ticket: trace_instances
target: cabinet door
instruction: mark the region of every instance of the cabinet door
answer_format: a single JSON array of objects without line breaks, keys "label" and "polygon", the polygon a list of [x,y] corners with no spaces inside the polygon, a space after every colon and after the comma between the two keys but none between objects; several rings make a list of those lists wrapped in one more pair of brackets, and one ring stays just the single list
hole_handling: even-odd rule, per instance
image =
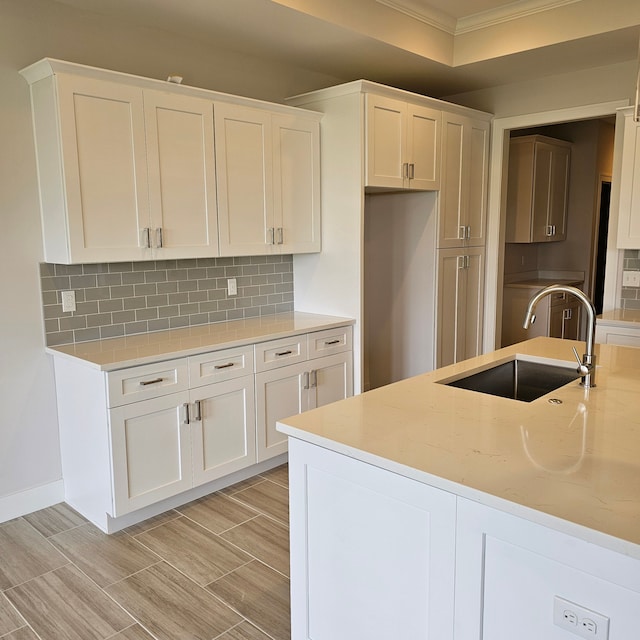
[{"label": "cabinet door", "polygon": [[156,250],[155,257],[167,259],[199,257],[213,257],[218,255],[213,118],[213,102],[198,98],[165,93],[158,91],[145,91],[144,96],[151,218],[151,243]]},{"label": "cabinet door", "polygon": [[276,250],[282,253],[307,253],[320,251],[320,170],[319,121],[299,116],[279,115],[274,114],[272,118],[274,163],[273,168],[274,219]]},{"label": "cabinet door", "polygon": [[273,217],[271,112],[216,102],[215,109],[216,170],[217,182],[220,256],[260,255],[271,252],[271,247],[275,241]]},{"label": "cabinet door", "polygon": [[489,136],[490,126],[489,122],[471,121],[469,125],[469,141],[468,188],[465,221],[468,227],[467,242],[468,246],[484,246],[486,238],[486,221],[489,153]]},{"label": "cabinet door", "polygon": [[[144,229],[149,227],[149,211],[142,90],[133,86],[59,74],[57,82],[63,167],[57,169],[64,178],[64,189],[66,197],[69,258],[66,262],[110,262],[142,259],[149,256],[144,241]],[[46,195],[42,202],[44,219],[51,203]],[[63,230],[51,229],[53,244]],[[52,178],[51,166],[45,174]],[[45,221],[45,237],[50,229]]]},{"label": "cabinet door", "polygon": [[570,169],[570,149],[563,147],[556,147],[552,153],[551,179],[548,218],[548,224],[551,228],[553,234],[547,239],[553,241],[560,241],[566,239],[566,224],[568,201],[569,169]]},{"label": "cabinet door", "polygon": [[309,408],[316,408],[352,396],[353,392],[352,352],[347,352],[308,361],[309,371]]},{"label": "cabinet door", "polygon": [[366,154],[366,186],[379,187],[401,188],[405,187],[406,139],[406,102],[371,94],[366,94],[366,139],[367,143]]},{"label": "cabinet door", "polygon": [[409,187],[413,189],[436,190],[440,188],[440,150],[442,113],[437,110],[408,103],[407,108],[407,161],[409,165]]},{"label": "cabinet door", "polygon": [[454,495],[379,468],[292,438],[289,465],[291,493],[290,508],[291,552],[291,605],[292,639],[339,640],[371,639],[452,640],[453,634],[456,499]]},{"label": "cabinet door", "polygon": [[562,338],[573,340],[580,340],[580,320],[582,307],[578,304],[574,304],[563,309]]},{"label": "cabinet door", "polygon": [[482,246],[485,241],[488,169],[489,123],[444,112],[443,117],[443,151],[440,212],[438,224],[438,246],[442,248],[466,246]]},{"label": "cabinet door", "polygon": [[620,199],[617,248],[640,249],[640,125],[633,120],[632,108],[625,114],[624,127],[624,132],[620,178]]},{"label": "cabinet door", "polygon": [[248,375],[243,377],[202,387],[191,392],[193,475],[194,486],[213,480],[248,466],[256,462],[254,386],[254,375]]},{"label": "cabinet door", "polygon": [[114,518],[184,491],[192,486],[190,425],[186,424],[184,404],[188,402],[187,391],[110,409],[110,431],[113,474]]},{"label": "cabinet door", "polygon": [[438,266],[437,323],[437,367],[445,366],[480,354],[482,349],[482,328],[484,288],[484,251],[481,247],[455,250],[439,250]]},{"label": "cabinet door", "polygon": [[256,421],[257,443],[257,461],[260,462],[287,451],[287,437],[276,430],[275,425],[278,420],[301,413],[309,408],[308,380],[310,367],[307,361],[256,374]]}]

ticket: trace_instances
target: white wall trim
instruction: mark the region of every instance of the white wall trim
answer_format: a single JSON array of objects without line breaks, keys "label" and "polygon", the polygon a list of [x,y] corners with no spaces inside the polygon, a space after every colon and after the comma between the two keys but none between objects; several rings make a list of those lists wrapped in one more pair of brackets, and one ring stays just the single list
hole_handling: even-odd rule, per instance
[{"label": "white wall trim", "polygon": [[54,482],[0,498],[0,523],[28,514],[64,501],[64,488],[63,479]]},{"label": "white wall trim", "polygon": [[[485,310],[483,340],[483,352],[489,352],[499,347],[497,330],[501,325],[503,273],[505,221],[502,215],[503,207],[503,173],[508,163],[508,148],[505,144],[510,130],[604,117],[616,114],[616,110],[630,105],[628,100],[622,100],[567,108],[563,109],[493,119],[492,127],[486,256]],[[617,290],[618,257],[619,251],[611,246],[607,252],[607,263],[605,281],[605,308],[611,308],[612,300]],[[619,159],[622,155],[617,126],[615,144],[611,211],[609,225],[609,237],[615,239],[617,231],[617,211],[614,200],[619,178]]]}]

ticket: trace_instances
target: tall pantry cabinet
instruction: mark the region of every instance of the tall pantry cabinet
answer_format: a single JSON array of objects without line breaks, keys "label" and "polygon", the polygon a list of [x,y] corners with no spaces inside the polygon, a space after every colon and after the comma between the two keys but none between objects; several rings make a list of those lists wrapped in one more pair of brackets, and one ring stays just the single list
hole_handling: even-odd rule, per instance
[{"label": "tall pantry cabinet", "polygon": [[[321,156],[323,225],[321,254],[294,257],[294,292],[297,310],[345,315],[354,318],[354,389],[355,393],[383,383],[373,372],[382,359],[391,372],[387,382],[439,367],[438,352],[451,352],[451,346],[436,347],[442,341],[451,342],[444,329],[462,325],[461,306],[472,319],[465,333],[473,333],[477,350],[482,327],[488,138],[491,115],[363,80],[293,97],[288,103],[323,113],[321,136]],[[460,251],[453,280],[468,282],[452,299],[444,251]],[[456,232],[443,245],[438,239],[438,233],[455,226]],[[457,347],[457,359],[475,354]],[[371,313],[371,299],[377,299],[377,313]],[[381,241],[372,246],[372,235]],[[468,293],[476,294],[476,306]],[[448,213],[445,224],[443,206]]]}]

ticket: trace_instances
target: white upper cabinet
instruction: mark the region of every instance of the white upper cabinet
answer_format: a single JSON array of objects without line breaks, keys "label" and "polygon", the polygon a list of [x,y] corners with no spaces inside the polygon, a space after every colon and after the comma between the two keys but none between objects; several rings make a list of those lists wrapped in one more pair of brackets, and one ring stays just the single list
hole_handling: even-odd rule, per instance
[{"label": "white upper cabinet", "polygon": [[319,148],[319,115],[298,109],[47,59],[22,70],[31,91],[46,262],[83,263],[320,251]]},{"label": "white upper cabinet", "polygon": [[213,111],[213,102],[190,96],[182,96],[159,91],[145,90],[144,95],[150,212],[150,234],[149,243],[163,259],[218,256],[218,237],[216,204]]},{"label": "white upper cabinet", "polygon": [[379,95],[368,93],[366,97],[366,186],[398,189],[437,190],[440,186],[440,138],[442,113],[438,110]]},{"label": "white upper cabinet", "polygon": [[58,263],[139,260],[145,258],[144,229],[149,227],[149,211],[143,106],[143,93],[140,88],[89,78],[60,74],[44,78],[31,86],[44,237],[45,261]]},{"label": "white upper cabinet", "polygon": [[624,133],[620,179],[620,193],[618,227],[617,247],[622,249],[626,248],[633,249],[640,249],[640,124],[633,121],[633,108],[624,110]]},{"label": "white upper cabinet", "polygon": [[444,112],[443,117],[443,144],[441,200],[438,228],[438,248],[448,248],[471,246],[481,246],[485,244],[490,122]]},{"label": "white upper cabinet", "polygon": [[521,243],[560,241],[566,239],[566,219],[567,215],[571,143],[538,135],[513,138],[510,143],[507,204],[506,242]]},{"label": "white upper cabinet", "polygon": [[278,114],[231,104],[217,104],[215,117],[220,239],[220,253],[224,256],[251,255],[270,253],[294,253],[317,252],[320,248],[319,123],[316,118]]}]

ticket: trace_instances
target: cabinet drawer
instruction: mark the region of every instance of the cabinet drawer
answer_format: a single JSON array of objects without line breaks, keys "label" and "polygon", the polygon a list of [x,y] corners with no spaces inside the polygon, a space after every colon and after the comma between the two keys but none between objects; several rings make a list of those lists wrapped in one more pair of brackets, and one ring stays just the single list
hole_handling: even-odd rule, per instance
[{"label": "cabinet drawer", "polygon": [[348,326],[315,332],[308,334],[309,359],[341,352],[352,350],[352,326]]},{"label": "cabinet drawer", "polygon": [[124,369],[108,373],[108,386],[109,406],[114,407],[162,396],[168,394],[188,389],[188,371],[186,358],[179,359]]},{"label": "cabinet drawer", "polygon": [[308,358],[307,334],[299,335],[257,344],[255,346],[255,371],[258,372],[270,370],[286,365],[304,361]]},{"label": "cabinet drawer", "polygon": [[191,387],[196,387],[208,384],[237,378],[244,375],[253,374],[254,368],[254,361],[253,346],[247,346],[238,348],[222,350],[191,357],[189,357],[189,378]]}]

